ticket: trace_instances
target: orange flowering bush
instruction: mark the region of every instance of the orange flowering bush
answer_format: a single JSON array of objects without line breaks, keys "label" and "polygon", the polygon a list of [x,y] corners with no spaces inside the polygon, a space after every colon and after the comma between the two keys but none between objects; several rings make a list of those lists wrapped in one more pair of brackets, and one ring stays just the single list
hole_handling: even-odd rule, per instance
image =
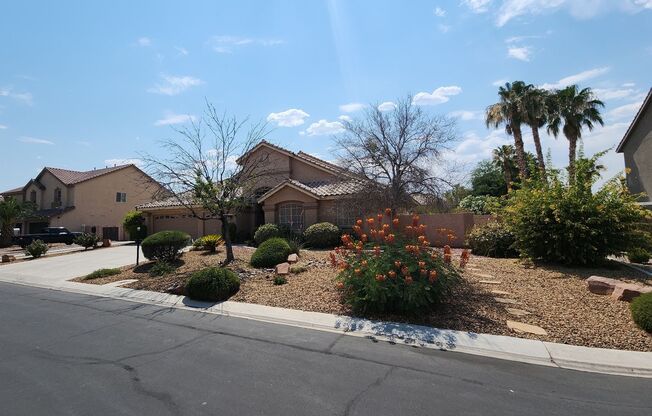
[{"label": "orange flowering bush", "polygon": [[351,235],[346,234],[342,236],[342,245],[331,252],[331,261],[333,266],[339,269],[337,286],[343,293],[344,301],[356,311],[362,313],[416,313],[428,311],[434,307],[459,279],[459,268],[463,268],[469,260],[469,252],[465,250],[458,261],[454,261],[450,247],[446,245],[442,251],[432,248],[425,234],[426,226],[420,223],[419,215],[414,215],[410,223],[403,225],[398,218],[392,217],[392,211],[388,208],[383,214],[357,221]]}]

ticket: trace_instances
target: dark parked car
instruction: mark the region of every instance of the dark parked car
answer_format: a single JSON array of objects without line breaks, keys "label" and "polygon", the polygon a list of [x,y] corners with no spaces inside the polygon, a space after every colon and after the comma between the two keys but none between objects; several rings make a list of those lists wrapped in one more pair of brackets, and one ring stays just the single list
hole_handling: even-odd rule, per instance
[{"label": "dark parked car", "polygon": [[64,243],[68,245],[73,244],[74,239],[82,233],[76,232],[70,232],[67,228],[61,227],[48,227],[43,229],[41,233],[21,235],[14,237],[14,243],[24,248],[33,241],[40,240],[47,244],[56,243]]}]

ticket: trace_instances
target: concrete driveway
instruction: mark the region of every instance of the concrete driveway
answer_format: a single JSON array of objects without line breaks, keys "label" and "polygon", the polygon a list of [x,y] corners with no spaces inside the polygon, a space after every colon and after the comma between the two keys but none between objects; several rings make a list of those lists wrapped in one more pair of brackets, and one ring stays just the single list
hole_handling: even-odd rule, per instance
[{"label": "concrete driveway", "polygon": [[[0,266],[0,281],[41,285],[55,286],[73,278],[85,275],[100,268],[109,268],[125,266],[136,263],[136,247],[132,245],[125,245],[107,248],[100,248],[83,252],[77,252],[59,256],[47,257]],[[141,252],[140,259],[146,261]]]}]

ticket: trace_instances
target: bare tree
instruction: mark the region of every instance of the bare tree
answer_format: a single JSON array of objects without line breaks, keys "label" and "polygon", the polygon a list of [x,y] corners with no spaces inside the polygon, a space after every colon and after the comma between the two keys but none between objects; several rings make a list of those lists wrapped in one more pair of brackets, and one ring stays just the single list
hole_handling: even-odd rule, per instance
[{"label": "bare tree", "polygon": [[189,210],[197,218],[204,221],[215,217],[221,221],[221,229],[226,248],[226,264],[234,260],[231,236],[229,232],[229,222],[240,210],[250,204],[258,181],[268,173],[268,152],[257,152],[253,155],[247,154],[269,133],[265,122],[249,123],[248,117],[240,121],[235,116],[219,113],[211,103],[207,102],[205,111],[201,119],[175,131],[179,137],[164,139],[161,143],[165,156],[159,157],[148,154],[142,156],[147,170],[163,187],[164,191],[160,193],[159,198],[172,198],[175,202]]},{"label": "bare tree", "polygon": [[415,202],[414,196],[421,195],[433,196],[440,195],[454,184],[454,178],[442,174],[443,153],[456,139],[454,121],[446,117],[428,114],[412,102],[412,95],[399,100],[392,111],[381,111],[376,104],[369,107],[362,118],[343,122],[345,131],[335,138],[340,165],[366,180],[366,185],[359,195],[361,203],[382,205],[394,209],[411,207]]}]

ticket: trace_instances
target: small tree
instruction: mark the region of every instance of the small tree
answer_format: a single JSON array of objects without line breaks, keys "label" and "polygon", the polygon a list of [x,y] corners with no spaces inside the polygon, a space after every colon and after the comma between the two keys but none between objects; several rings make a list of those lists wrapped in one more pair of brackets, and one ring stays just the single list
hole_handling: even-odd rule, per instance
[{"label": "small tree", "polygon": [[225,264],[234,260],[231,236],[229,232],[230,220],[244,207],[250,204],[261,179],[269,173],[268,153],[264,152],[249,153],[264,137],[268,131],[267,124],[261,122],[251,124],[245,132],[249,119],[240,120],[225,113],[219,113],[211,103],[207,102],[204,114],[200,120],[180,129],[175,129],[178,139],[166,139],[161,142],[166,154],[163,158],[150,155],[143,156],[148,171],[167,191],[161,197],[171,197],[180,205],[188,209],[196,217],[201,220],[216,218],[221,221],[221,234],[224,239],[226,254]]},{"label": "small tree", "polygon": [[[130,210],[125,216],[123,220],[123,225],[124,229],[128,232],[131,239],[135,240],[144,238],[143,234],[147,234],[142,232],[145,222],[145,218],[143,213],[139,211],[135,210]],[[141,231],[139,233],[138,227],[141,227]]]},{"label": "small tree", "polygon": [[433,167],[443,165],[443,152],[456,138],[454,121],[442,116],[432,116],[413,103],[410,95],[398,101],[394,109],[390,111],[381,111],[375,104],[369,107],[362,118],[343,122],[344,132],[335,138],[340,159],[340,164],[367,182],[358,199],[365,206],[372,202],[375,207],[388,206],[394,210],[414,205],[413,195],[440,195],[454,183],[449,172],[438,174]]},{"label": "small tree", "polygon": [[14,225],[18,219],[27,216],[34,211],[34,204],[30,202],[20,202],[12,197],[4,198],[0,196],[0,247],[6,247],[12,245],[13,229]]}]

